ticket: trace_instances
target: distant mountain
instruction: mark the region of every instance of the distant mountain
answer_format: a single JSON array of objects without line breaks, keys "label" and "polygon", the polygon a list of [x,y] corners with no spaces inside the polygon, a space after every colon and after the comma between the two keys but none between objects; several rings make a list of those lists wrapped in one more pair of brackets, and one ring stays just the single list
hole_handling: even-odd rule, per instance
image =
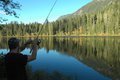
[{"label": "distant mountain", "polygon": [[84,6],[74,13],[72,14],[75,15],[81,15],[85,14],[92,13],[102,10],[106,7],[110,5],[111,3],[115,1],[116,0],[93,0],[93,1]]},{"label": "distant mountain", "polygon": [[68,14],[66,15],[61,16],[57,19],[59,20],[64,19],[68,17],[70,17],[73,15],[69,14]]},{"label": "distant mountain", "polygon": [[76,15],[81,15],[85,14],[94,13],[98,11],[102,10],[106,7],[110,5],[112,2],[117,1],[115,0],[93,0],[93,1],[84,6],[72,14],[65,15],[60,17],[59,19],[62,19]]}]

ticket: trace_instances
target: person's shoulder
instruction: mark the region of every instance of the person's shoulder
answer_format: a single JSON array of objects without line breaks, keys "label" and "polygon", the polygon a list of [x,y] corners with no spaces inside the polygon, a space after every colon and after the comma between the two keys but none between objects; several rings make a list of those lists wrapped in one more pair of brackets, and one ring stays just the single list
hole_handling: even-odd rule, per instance
[{"label": "person's shoulder", "polygon": [[6,57],[10,55],[9,51],[8,53],[4,55]]},{"label": "person's shoulder", "polygon": [[20,53],[19,53],[17,55],[22,57],[24,57],[22,56],[27,57],[27,55]]},{"label": "person's shoulder", "polygon": [[16,53],[19,55],[24,55],[21,53]]},{"label": "person's shoulder", "polygon": [[22,53],[17,53],[17,55],[22,56],[28,56]]},{"label": "person's shoulder", "polygon": [[27,62],[28,56],[24,54],[20,53],[18,55],[18,59],[22,62],[24,63],[22,64],[27,64]]}]

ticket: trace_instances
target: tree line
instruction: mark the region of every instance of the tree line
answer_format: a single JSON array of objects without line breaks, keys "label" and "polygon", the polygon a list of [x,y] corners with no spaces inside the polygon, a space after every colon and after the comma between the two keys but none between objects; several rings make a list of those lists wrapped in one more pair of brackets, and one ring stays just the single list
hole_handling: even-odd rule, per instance
[{"label": "tree line", "polygon": [[[25,24],[21,22],[21,23],[16,22],[12,22],[7,24],[0,24],[0,36],[35,36],[40,32],[40,34],[40,35],[44,36],[48,35],[65,36],[83,36],[85,35],[92,36],[90,35],[99,36],[120,35],[120,3],[119,1],[115,1],[111,3],[110,2],[109,6],[102,7],[105,9],[95,12],[96,13],[85,14],[81,16],[82,15],[76,15],[70,16],[64,19],[59,20],[59,19],[53,22],[49,22],[45,24],[44,25],[36,22],[34,23]],[[41,30],[42,26],[43,28],[41,32],[39,31]]]}]

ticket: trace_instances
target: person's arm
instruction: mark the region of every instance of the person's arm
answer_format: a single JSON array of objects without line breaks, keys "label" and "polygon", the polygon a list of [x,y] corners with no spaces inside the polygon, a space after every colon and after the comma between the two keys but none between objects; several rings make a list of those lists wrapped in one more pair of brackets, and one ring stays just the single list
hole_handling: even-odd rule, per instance
[{"label": "person's arm", "polygon": [[32,61],[36,59],[37,52],[38,48],[37,42],[36,40],[33,44],[33,48],[32,53],[30,56],[29,55],[27,61],[30,62],[28,61]]},{"label": "person's arm", "polygon": [[20,47],[20,52],[24,50],[28,45],[32,43],[32,40],[27,40],[29,41],[25,41],[27,42],[25,43],[21,46]]}]

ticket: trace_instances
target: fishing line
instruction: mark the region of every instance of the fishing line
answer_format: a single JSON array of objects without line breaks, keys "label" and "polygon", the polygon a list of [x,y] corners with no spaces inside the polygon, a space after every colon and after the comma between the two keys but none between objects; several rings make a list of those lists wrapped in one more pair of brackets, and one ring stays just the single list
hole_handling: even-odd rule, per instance
[{"label": "fishing line", "polygon": [[55,0],[54,4],[53,5],[48,14],[43,24],[43,25],[40,30],[37,37],[38,39],[40,32],[41,34],[41,32],[43,28],[46,24],[47,22],[48,24],[48,19],[55,6],[58,0]]},{"label": "fishing line", "polygon": [[[47,23],[48,25],[48,19],[55,6],[58,0],[55,0],[55,1],[48,14],[40,30],[38,34],[36,39],[38,39],[39,36],[43,28],[44,27],[45,27]],[[30,51],[30,54],[32,52],[33,48],[33,46]],[[41,42],[41,41],[42,40],[38,41]]]}]

